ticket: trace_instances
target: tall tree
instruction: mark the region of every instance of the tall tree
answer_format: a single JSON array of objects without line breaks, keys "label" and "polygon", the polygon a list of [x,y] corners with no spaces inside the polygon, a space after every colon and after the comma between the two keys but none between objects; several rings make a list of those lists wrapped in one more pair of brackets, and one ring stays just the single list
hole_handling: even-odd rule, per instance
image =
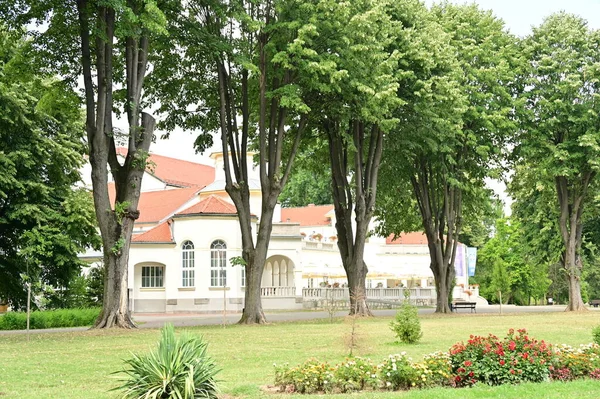
[{"label": "tall tree", "polygon": [[[12,16],[15,24],[47,24],[47,30],[31,32],[34,39],[33,45],[49,62],[49,66],[67,74],[75,83],[80,75],[83,79],[85,112],[85,128],[92,172],[93,197],[98,225],[101,233],[106,271],[103,309],[95,324],[95,328],[134,327],[128,311],[127,271],[130,242],[134,223],[139,216],[137,206],[149,148],[154,136],[155,119],[144,111],[142,96],[149,55],[152,51],[150,44],[152,36],[164,34],[165,17],[154,0],[104,0],[49,1],[19,0],[0,2],[0,11],[6,16]],[[120,107],[127,120],[129,129],[125,132],[128,148],[124,163],[120,163],[117,157],[115,140],[116,130],[113,126],[113,113]],[[109,198],[108,179],[109,165],[115,184],[116,195],[114,207]]]},{"label": "tall tree", "polygon": [[[183,126],[189,128],[202,128],[205,133],[196,140],[197,148],[203,149],[213,141],[207,134],[218,132],[221,141],[226,190],[236,207],[242,236],[242,256],[246,271],[245,303],[240,323],[253,324],[266,322],[259,291],[271,236],[273,214],[278,198],[290,175],[291,168],[307,123],[309,109],[301,99],[298,78],[306,67],[288,56],[298,36],[298,26],[293,20],[301,2],[272,0],[256,1],[237,0],[230,2],[209,2],[191,1],[186,3],[184,9],[171,14],[169,19],[175,30],[179,31],[177,46],[183,50],[180,55],[172,54],[160,60],[161,64],[177,69],[176,73],[157,76],[174,97],[163,97],[161,110],[171,114],[166,123],[166,127]],[[255,230],[255,220],[250,208],[249,150],[259,150],[256,159],[259,169],[262,203],[257,234]]]},{"label": "tall tree", "polygon": [[583,264],[581,254],[583,233],[582,222],[585,206],[591,195],[590,190],[594,185],[599,167],[597,160],[600,155],[600,129],[597,116],[600,109],[597,93],[600,88],[599,78],[600,74],[600,33],[590,29],[582,18],[564,13],[549,16],[523,43],[523,51],[527,59],[527,67],[524,71],[522,96],[524,100],[522,133],[515,151],[518,163],[536,171],[539,182],[553,181],[558,208],[558,226],[563,246],[561,260],[569,281],[569,304],[567,310],[580,311],[585,309],[581,294],[581,288]]},{"label": "tall tree", "polygon": [[[386,197],[382,204],[382,220],[387,232],[413,231],[422,228],[427,237],[431,260],[430,267],[434,275],[437,294],[436,313],[450,313],[449,302],[455,278],[454,262],[465,209],[474,214],[478,203],[485,202],[490,193],[485,188],[484,179],[492,174],[493,162],[500,157],[505,136],[514,130],[512,83],[514,76],[513,67],[514,39],[504,31],[503,23],[487,11],[481,11],[474,5],[457,6],[446,3],[432,7],[432,17],[448,35],[438,35],[440,43],[434,57],[415,75],[414,84],[417,89],[400,112],[403,123],[399,124],[391,141],[385,167],[388,180],[404,177],[404,183],[397,186],[385,183]],[[415,209],[415,204],[421,218],[421,227],[415,226],[413,217],[406,218],[389,207],[405,208],[409,212]],[[449,44],[457,65],[448,59],[448,46],[442,53],[443,46]],[[406,194],[412,192],[414,201],[406,201]]]},{"label": "tall tree", "polygon": [[[402,52],[411,46],[410,39],[413,20],[412,15],[421,4],[413,1],[398,2],[367,0],[345,3],[328,0],[307,2],[305,9],[310,10],[302,28],[297,55],[321,67],[304,77],[301,85],[306,88],[306,102],[315,113],[312,126],[327,137],[330,162],[338,241],[342,263],[348,278],[352,313],[370,315],[365,296],[365,281],[368,269],[364,261],[365,241],[368,235],[376,198],[378,174],[385,135],[397,122],[392,113],[403,102],[396,94],[403,73],[396,73]],[[407,41],[403,46],[396,47],[403,39]],[[311,53],[308,49],[317,50]]]},{"label": "tall tree", "polygon": [[0,27],[0,299],[8,300],[14,308],[23,308],[27,302],[21,274],[26,274],[37,281],[56,286],[66,286],[73,275],[79,273],[82,263],[77,256],[89,246],[99,245],[90,193],[74,188],[80,177],[78,171],[84,160],[83,125],[77,96],[62,81],[27,64],[26,44],[21,31],[8,32],[4,27]]}]

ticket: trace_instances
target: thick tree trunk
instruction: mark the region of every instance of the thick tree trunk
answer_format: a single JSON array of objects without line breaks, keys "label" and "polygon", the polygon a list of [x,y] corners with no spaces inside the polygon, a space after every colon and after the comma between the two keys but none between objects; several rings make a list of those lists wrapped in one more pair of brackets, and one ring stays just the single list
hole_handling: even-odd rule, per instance
[{"label": "thick tree trunk", "polygon": [[346,270],[348,279],[350,302],[350,315],[365,316],[373,316],[367,304],[366,285],[366,277],[368,270],[366,265],[362,259],[357,259],[357,264],[349,264]]},{"label": "thick tree trunk", "polygon": [[451,300],[454,278],[454,270],[442,260],[437,261],[433,255],[430,267],[434,275],[434,279],[436,288],[436,313],[452,313],[449,304]]},{"label": "thick tree trunk", "polygon": [[103,307],[101,312],[94,325],[94,328],[110,328],[114,327],[125,328],[135,328],[136,326],[130,316],[128,300],[128,261],[129,245],[124,246],[120,251],[114,251],[115,246],[109,247],[105,243],[104,252],[105,274]]},{"label": "thick tree trunk", "polygon": [[263,267],[258,267],[261,265],[254,262],[246,266],[246,278],[245,299],[243,312],[238,324],[263,324],[267,322],[263,311],[260,292],[261,292],[261,287],[262,273],[264,269],[264,259],[262,263]]},{"label": "thick tree trunk", "polygon": [[564,257],[563,266],[567,274],[569,290],[569,302],[566,311],[586,311],[587,309],[584,304],[581,294],[581,283],[582,263],[580,257],[576,253],[576,249],[574,248],[567,248],[567,255]]}]

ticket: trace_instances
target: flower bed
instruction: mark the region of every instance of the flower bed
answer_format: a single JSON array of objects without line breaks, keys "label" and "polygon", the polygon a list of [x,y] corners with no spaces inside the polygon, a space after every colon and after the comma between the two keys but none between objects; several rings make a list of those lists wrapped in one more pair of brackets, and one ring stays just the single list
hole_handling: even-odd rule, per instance
[{"label": "flower bed", "polygon": [[565,345],[553,347],[547,343],[529,337],[525,329],[515,331],[511,328],[503,340],[491,334],[486,337],[472,335],[466,343],[458,342],[451,347],[448,352],[438,352],[425,356],[421,362],[415,362],[404,353],[391,355],[378,364],[366,358],[352,358],[336,365],[331,365],[313,358],[300,366],[275,365],[275,385],[281,392],[316,393],[342,393],[366,390],[404,390],[437,386],[458,387],[466,387],[478,384],[495,385],[556,380],[568,381],[579,378],[589,378],[600,379],[600,346],[596,344],[583,345],[576,349]]}]

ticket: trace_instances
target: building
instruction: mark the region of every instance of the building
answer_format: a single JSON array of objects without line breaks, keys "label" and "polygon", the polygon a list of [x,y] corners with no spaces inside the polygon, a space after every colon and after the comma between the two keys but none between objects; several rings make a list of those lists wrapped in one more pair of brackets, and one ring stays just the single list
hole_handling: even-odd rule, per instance
[{"label": "building", "polygon": [[[245,273],[242,266],[231,266],[231,259],[241,256],[242,241],[235,207],[226,193],[222,153],[212,153],[214,166],[205,165],[152,154],[143,182],[139,205],[140,217],[136,222],[129,258],[128,276],[130,308],[135,312],[204,312],[241,311],[244,305]],[[263,307],[267,309],[297,309],[316,306],[329,294],[341,299],[347,297],[346,278],[337,247],[333,205],[309,207],[276,209],[273,230],[261,288]],[[402,298],[402,290],[409,289],[416,303],[433,303],[435,295],[426,239],[422,233],[410,233],[396,237],[369,237],[365,251],[365,260],[369,268],[367,279],[367,298],[394,300]],[[251,205],[255,225],[260,217],[261,193],[257,170],[249,164]],[[467,288],[466,263],[461,260],[457,272],[458,285]],[[101,262],[101,253],[87,253],[82,256],[92,264]],[[455,296],[464,296],[466,289],[455,291]]]}]

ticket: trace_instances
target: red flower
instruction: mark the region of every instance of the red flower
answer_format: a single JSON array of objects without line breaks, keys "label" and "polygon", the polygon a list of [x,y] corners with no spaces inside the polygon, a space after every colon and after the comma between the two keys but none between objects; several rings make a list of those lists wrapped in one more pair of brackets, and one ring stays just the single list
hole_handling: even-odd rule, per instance
[{"label": "red flower", "polygon": [[461,381],[461,377],[460,376],[456,376],[455,379],[456,382],[460,382]]},{"label": "red flower", "polygon": [[503,366],[504,364],[505,366],[505,362],[502,358],[499,362],[499,364]]},{"label": "red flower", "polygon": [[473,371],[472,373],[471,371],[469,374],[469,377],[473,377],[474,375]]},{"label": "red flower", "polygon": [[510,373],[513,374],[515,374],[515,370],[514,369],[510,369]]},{"label": "red flower", "polygon": [[464,364],[467,368],[468,367],[472,365],[472,362],[467,360],[467,361],[464,362]]},{"label": "red flower", "polygon": [[508,348],[509,346],[509,350],[514,351],[516,347],[516,345],[514,341],[510,341]]}]

